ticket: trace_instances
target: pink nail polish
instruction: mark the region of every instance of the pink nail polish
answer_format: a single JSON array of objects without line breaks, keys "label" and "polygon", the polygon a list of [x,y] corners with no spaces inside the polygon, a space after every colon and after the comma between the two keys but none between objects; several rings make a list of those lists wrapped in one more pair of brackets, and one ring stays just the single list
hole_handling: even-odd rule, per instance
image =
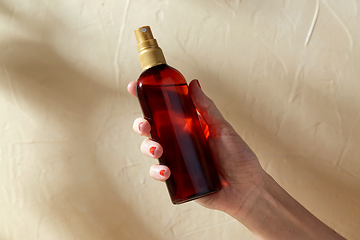
[{"label": "pink nail polish", "polygon": [[160,170],[159,174],[162,176],[165,176],[165,170]]},{"label": "pink nail polish", "polygon": [[151,147],[149,150],[152,155],[154,155],[154,154],[156,147]]},{"label": "pink nail polish", "polygon": [[138,127],[139,131],[141,131],[141,125],[144,123],[142,122],[138,124],[140,125]]}]

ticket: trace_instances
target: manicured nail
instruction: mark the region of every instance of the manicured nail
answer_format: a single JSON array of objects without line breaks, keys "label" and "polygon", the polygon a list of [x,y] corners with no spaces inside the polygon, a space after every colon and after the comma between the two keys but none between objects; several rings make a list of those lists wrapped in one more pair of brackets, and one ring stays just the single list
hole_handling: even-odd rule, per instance
[{"label": "manicured nail", "polygon": [[201,86],[198,80],[196,80],[197,83],[201,90]]},{"label": "manicured nail", "polygon": [[159,173],[161,176],[165,176],[165,170],[160,170]]},{"label": "manicured nail", "polygon": [[141,132],[141,126],[143,123],[144,122],[140,122],[138,126],[139,131]]},{"label": "manicured nail", "polygon": [[151,147],[149,150],[152,155],[154,155],[154,154],[156,147]]}]

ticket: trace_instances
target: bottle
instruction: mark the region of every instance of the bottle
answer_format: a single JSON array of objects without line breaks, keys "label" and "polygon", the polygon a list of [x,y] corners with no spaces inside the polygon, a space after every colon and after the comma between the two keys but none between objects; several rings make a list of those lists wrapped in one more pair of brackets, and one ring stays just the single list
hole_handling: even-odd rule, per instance
[{"label": "bottle", "polygon": [[151,130],[150,135],[153,140],[161,144],[163,148],[163,154],[159,159],[159,163],[168,167],[171,171],[171,177],[165,181],[173,204],[179,204],[196,199],[215,192],[221,189],[221,185],[217,171],[210,152],[208,144],[200,124],[199,117],[196,109],[189,94],[187,82],[180,72],[166,64],[164,55],[153,36],[149,26],[145,26],[135,30],[135,34],[138,44],[139,57],[143,71],[137,81],[137,94],[145,119],[151,124]]}]

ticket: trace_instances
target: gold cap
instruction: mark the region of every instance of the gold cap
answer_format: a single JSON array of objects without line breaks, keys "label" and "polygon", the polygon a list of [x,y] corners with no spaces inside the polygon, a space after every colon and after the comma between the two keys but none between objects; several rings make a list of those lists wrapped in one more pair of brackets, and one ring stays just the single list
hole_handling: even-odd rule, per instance
[{"label": "gold cap", "polygon": [[156,40],[153,36],[151,30],[149,26],[144,26],[135,30],[135,35],[138,43],[137,47],[139,52],[139,57],[142,68],[144,70],[148,69],[157,65],[164,64],[166,63],[166,61],[163,53],[161,49],[158,45]]}]

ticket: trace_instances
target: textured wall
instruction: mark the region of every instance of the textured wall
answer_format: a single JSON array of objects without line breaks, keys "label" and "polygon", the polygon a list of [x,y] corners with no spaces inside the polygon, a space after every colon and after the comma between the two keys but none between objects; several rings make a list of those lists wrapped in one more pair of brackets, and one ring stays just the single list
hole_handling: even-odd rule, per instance
[{"label": "textured wall", "polygon": [[215,0],[166,0],[65,0],[1,0],[0,6],[0,240],[49,239],[53,240],[178,239],[255,239],[248,230],[225,214],[205,209],[193,202],[178,206],[171,204],[164,184],[152,180],[148,173],[149,167],[156,162],[143,156],[138,149],[143,137],[137,136],[131,129],[132,121],[141,114],[137,100],[126,92],[127,82],[136,79],[141,72],[133,30],[143,25],[150,25],[164,52],[169,64],[174,66],[189,79],[198,78],[204,90],[215,101],[226,117],[257,153],[264,168],[287,190],[313,213],[347,238],[354,239],[360,235],[360,109],[360,27],[360,1],[315,0],[311,1]]}]

